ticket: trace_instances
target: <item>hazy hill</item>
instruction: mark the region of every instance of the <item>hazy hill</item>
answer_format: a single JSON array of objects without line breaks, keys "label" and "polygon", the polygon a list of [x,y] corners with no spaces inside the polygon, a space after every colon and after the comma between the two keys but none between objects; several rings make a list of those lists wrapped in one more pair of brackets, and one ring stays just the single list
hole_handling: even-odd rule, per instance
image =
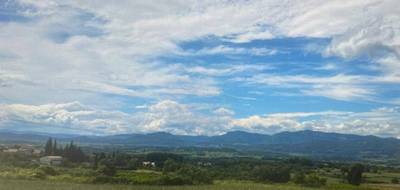
[{"label": "hazy hill", "polygon": [[79,143],[100,144],[131,146],[150,146],[177,147],[190,146],[213,147],[228,147],[243,150],[266,152],[292,153],[326,157],[355,157],[359,158],[366,157],[370,158],[375,157],[384,157],[391,158],[400,157],[400,140],[393,138],[382,138],[374,136],[364,136],[345,134],[319,132],[305,130],[307,131],[289,132],[284,132],[272,135],[259,134],[240,131],[229,132],[223,135],[215,136],[193,136],[175,135],[163,132],[144,134],[127,134],[108,136],[82,136],[60,135],[38,134],[18,134],[10,132],[6,132],[0,133],[0,142],[43,142],[50,136],[56,137],[60,141],[74,141]]}]

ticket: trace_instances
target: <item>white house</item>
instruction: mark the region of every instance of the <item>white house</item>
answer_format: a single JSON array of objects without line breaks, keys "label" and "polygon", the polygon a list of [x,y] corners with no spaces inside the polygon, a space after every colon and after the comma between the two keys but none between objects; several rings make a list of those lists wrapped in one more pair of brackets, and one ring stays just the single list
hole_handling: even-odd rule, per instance
[{"label": "white house", "polygon": [[40,158],[40,163],[44,165],[48,165],[55,166],[61,165],[63,161],[63,158],[60,156],[47,156]]},{"label": "white house", "polygon": [[141,163],[143,164],[141,165],[148,167],[148,166],[155,167],[156,166],[155,162],[145,161]]}]

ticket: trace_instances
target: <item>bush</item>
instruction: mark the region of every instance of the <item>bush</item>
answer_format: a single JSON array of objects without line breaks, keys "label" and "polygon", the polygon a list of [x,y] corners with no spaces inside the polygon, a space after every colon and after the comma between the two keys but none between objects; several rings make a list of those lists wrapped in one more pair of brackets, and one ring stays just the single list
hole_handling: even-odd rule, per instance
[{"label": "bush", "polygon": [[45,172],[42,171],[42,170],[38,170],[34,172],[33,177],[39,179],[45,179],[47,177],[45,173]]},{"label": "bush", "polygon": [[365,168],[363,165],[359,164],[356,164],[352,166],[351,167],[348,171],[347,175],[347,179],[349,183],[349,184],[356,185],[360,185],[362,181],[362,173],[364,172]]},{"label": "bush", "polygon": [[114,176],[116,173],[116,168],[114,166],[110,165],[103,165],[99,167],[98,171],[101,175],[110,176]]},{"label": "bush", "polygon": [[59,174],[58,173],[54,168],[53,168],[49,166],[40,166],[38,169],[44,173],[46,175],[54,176]]},{"label": "bush", "polygon": [[393,178],[391,181],[391,183],[395,184],[399,184],[399,179],[397,178]]},{"label": "bush", "polygon": [[190,185],[194,183],[189,179],[189,178],[178,175],[174,175],[168,174],[163,176],[160,181],[161,183],[161,185]]},{"label": "bush", "polygon": [[320,177],[316,174],[310,174],[305,177],[305,180],[303,185],[309,187],[320,187],[326,185],[326,181],[328,181],[324,178]]},{"label": "bush", "polygon": [[146,155],[146,160],[148,161],[155,162],[156,166],[159,167],[163,168],[163,165],[166,160],[173,160],[178,162],[182,162],[183,161],[183,157],[180,155],[171,153],[163,152],[154,152]]},{"label": "bush", "polygon": [[185,167],[181,167],[177,172],[177,175],[182,176],[184,176],[184,178],[190,180],[191,182],[191,184],[196,184],[194,185],[201,184],[212,184],[213,182],[213,180],[210,175],[206,170],[192,166],[183,166]]},{"label": "bush", "polygon": [[305,182],[306,177],[304,173],[302,172],[298,172],[300,173],[296,173],[293,177],[293,182],[296,184],[304,184]]},{"label": "bush", "polygon": [[93,181],[93,183],[97,183],[96,184],[98,183],[100,184],[111,183],[112,181],[112,177],[104,175],[99,175],[95,177]]},{"label": "bush", "polygon": [[163,172],[165,173],[174,172],[178,170],[180,166],[179,165],[178,163],[173,160],[169,159],[165,161],[163,165]]},{"label": "bush", "polygon": [[314,173],[312,174],[306,175],[302,172],[295,174],[293,178],[293,182],[297,184],[300,184],[304,186],[311,187],[320,187],[326,185],[326,179],[324,178],[319,177],[318,175]]},{"label": "bush", "polygon": [[259,181],[264,182],[268,182],[285,183],[289,181],[290,179],[290,169],[285,167],[275,167],[261,166],[263,167],[259,167],[255,168],[254,173],[255,178]]}]

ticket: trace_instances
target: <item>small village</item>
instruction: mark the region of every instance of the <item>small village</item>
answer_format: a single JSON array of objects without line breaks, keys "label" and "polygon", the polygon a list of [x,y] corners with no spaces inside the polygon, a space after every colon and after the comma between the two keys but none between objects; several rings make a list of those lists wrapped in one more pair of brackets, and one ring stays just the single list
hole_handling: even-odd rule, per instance
[{"label": "small village", "polygon": [[30,144],[22,144],[8,145],[0,144],[0,152],[10,154],[16,154],[28,156],[39,156],[41,155],[43,151],[42,149]]},{"label": "small village", "polygon": [[0,147],[0,153],[7,155],[25,156],[30,157],[32,158],[32,162],[42,164],[40,165],[58,166],[62,164],[63,162],[63,157],[61,156],[43,156],[44,150],[41,148],[31,144],[23,144],[7,145],[1,144]]},{"label": "small village", "polygon": [[[0,153],[4,154],[5,155],[15,155],[20,156],[31,157],[33,163],[37,163],[41,165],[56,166],[61,166],[63,163],[64,159],[62,156],[52,155],[45,155],[45,152],[43,148],[36,145],[28,144],[11,144],[7,145],[3,144],[0,144]],[[141,165],[144,167],[149,168],[154,168],[156,167],[156,163],[152,161],[148,161],[144,160],[146,161],[142,161]],[[199,162],[198,165],[205,165],[209,164],[210,166],[210,163],[205,163]]]}]

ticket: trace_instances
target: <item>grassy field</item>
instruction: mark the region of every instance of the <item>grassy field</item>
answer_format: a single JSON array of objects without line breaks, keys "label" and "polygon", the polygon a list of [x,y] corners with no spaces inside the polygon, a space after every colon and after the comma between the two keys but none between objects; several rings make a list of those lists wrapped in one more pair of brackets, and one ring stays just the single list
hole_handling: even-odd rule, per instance
[{"label": "grassy field", "polygon": [[[247,182],[237,182],[227,181],[217,182],[213,185],[195,186],[152,186],[130,185],[103,185],[81,184],[65,183],[61,182],[38,180],[20,180],[0,179],[0,190],[315,190],[314,188],[309,188],[288,184],[262,184]],[[374,185],[373,187],[365,186],[358,187],[342,184],[330,184],[325,187],[317,189],[328,190],[393,190],[400,189],[400,186],[390,185],[382,186]]]},{"label": "grassy field", "polygon": [[394,173],[384,172],[382,173],[365,173],[364,176],[367,181],[371,183],[391,183],[391,180],[394,178],[400,179],[400,173]]},{"label": "grassy field", "polygon": [[[184,190],[188,189],[201,190],[311,190],[314,188],[306,188],[292,183],[278,184],[264,184],[242,181],[216,181],[213,185],[191,186],[167,186],[131,185],[91,184],[95,174],[93,170],[81,168],[55,168],[58,174],[53,176],[47,176],[41,180],[35,177],[35,169],[30,168],[9,167],[3,166],[0,170],[0,190],[54,190],[70,190],[74,189],[97,190],[152,190],[158,189],[167,190]],[[325,171],[321,170],[317,173],[327,179],[327,185],[317,189],[328,190],[400,190],[400,185],[389,184],[392,178],[400,178],[400,173],[395,173],[382,172],[376,173],[363,173],[367,183],[359,187],[345,184],[339,178],[335,177],[338,171],[333,170]],[[136,182],[135,184],[144,184],[161,176],[161,173],[153,170],[137,170],[133,171],[119,171],[116,176],[124,176]]]}]

